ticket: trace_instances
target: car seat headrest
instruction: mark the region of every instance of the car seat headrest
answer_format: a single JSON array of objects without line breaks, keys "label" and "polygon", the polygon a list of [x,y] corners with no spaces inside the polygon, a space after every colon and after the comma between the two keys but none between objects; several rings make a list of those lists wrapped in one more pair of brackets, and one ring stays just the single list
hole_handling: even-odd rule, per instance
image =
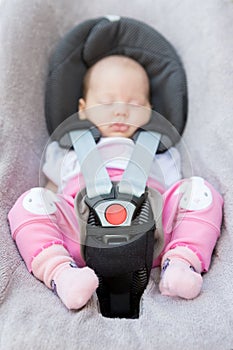
[{"label": "car seat headrest", "polygon": [[[112,20],[106,17],[91,19],[79,24],[62,39],[51,58],[46,88],[46,98],[45,111],[48,130],[50,134],[64,121],[73,114],[77,112],[78,105],[78,101],[82,96],[82,85],[84,76],[88,68],[102,58],[111,55],[124,55],[136,60],[144,67],[148,75],[150,81],[151,97],[151,103],[155,111],[159,113],[174,126],[178,134],[182,134],[185,125],[187,113],[187,90],[185,73],[180,59],[171,44],[159,33],[153,28],[144,23],[134,19],[123,17]],[[58,134],[57,137],[63,136]]]}]

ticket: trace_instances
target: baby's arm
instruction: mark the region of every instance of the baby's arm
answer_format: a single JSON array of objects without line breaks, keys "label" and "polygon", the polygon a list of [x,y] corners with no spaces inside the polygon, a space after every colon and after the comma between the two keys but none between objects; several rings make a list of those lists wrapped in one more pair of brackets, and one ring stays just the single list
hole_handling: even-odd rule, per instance
[{"label": "baby's arm", "polygon": [[45,186],[45,188],[50,190],[53,192],[57,193],[58,189],[61,179],[61,168],[63,164],[64,166],[64,160],[66,160],[69,152],[65,149],[61,148],[58,143],[59,142],[54,141],[48,145],[46,150],[45,159],[42,170],[45,176],[46,176],[47,182]]},{"label": "baby's arm", "polygon": [[48,180],[47,185],[46,183],[45,188],[50,190],[55,193],[57,193],[58,189],[58,186],[55,184],[50,180]]},{"label": "baby's arm", "polygon": [[45,188],[50,190],[56,193],[60,192],[64,189],[67,184],[67,181],[78,174],[80,172],[80,168],[75,151],[71,150],[65,149],[59,146],[58,142],[54,141],[48,145],[45,156],[45,159],[42,170],[46,178],[46,183]]}]

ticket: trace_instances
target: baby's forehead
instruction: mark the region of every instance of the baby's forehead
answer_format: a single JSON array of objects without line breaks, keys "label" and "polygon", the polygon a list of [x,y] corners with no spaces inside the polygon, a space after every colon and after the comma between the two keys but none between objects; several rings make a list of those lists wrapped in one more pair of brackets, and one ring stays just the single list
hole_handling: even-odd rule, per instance
[{"label": "baby's forehead", "polygon": [[133,68],[134,70],[139,69],[137,70],[145,71],[143,67],[135,60],[131,58],[126,56],[116,55],[111,55],[113,56],[108,56],[101,59],[94,64],[91,68],[92,71],[99,71],[106,70],[114,68],[113,67],[121,69],[126,69]]},{"label": "baby's forehead", "polygon": [[135,60],[129,57],[120,55],[113,55],[102,58],[98,61],[92,66],[88,70],[84,78],[83,85],[83,95],[85,98],[87,91],[97,83],[105,81],[105,78],[112,76],[113,73],[120,79],[124,79],[126,73],[132,71],[134,77],[138,77],[140,80],[142,85],[149,91],[150,89],[150,85],[149,78],[145,70],[142,65]]}]

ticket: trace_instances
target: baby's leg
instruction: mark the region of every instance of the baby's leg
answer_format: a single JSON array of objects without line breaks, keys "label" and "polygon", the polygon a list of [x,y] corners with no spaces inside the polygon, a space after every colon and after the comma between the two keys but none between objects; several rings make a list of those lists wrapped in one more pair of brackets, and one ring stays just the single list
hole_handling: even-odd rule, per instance
[{"label": "baby's leg", "polygon": [[220,230],[222,218],[222,210],[223,200],[219,193],[209,184],[200,177],[193,177],[193,178],[181,181],[170,189],[165,195],[163,219],[164,227],[167,237],[170,235],[170,241],[165,248],[162,259],[162,268],[161,279],[159,287],[162,294],[173,296],[179,296],[188,299],[194,298],[200,293],[202,285],[202,280],[201,273],[208,271],[213,250],[220,234]]},{"label": "baby's leg", "polygon": [[[34,188],[21,196],[9,213],[9,220],[13,237],[24,260],[29,271],[33,273],[35,277],[43,281],[48,288],[55,289],[58,295],[66,306],[70,309],[78,309],[84,306],[98,286],[98,279],[93,270],[87,267],[81,268],[77,268],[76,264],[69,252],[72,251],[70,242],[78,248],[74,250],[79,251],[79,243],[74,241],[77,236],[77,227],[72,206],[67,203],[63,198],[57,196],[49,190],[38,188]],[[67,235],[63,233],[66,228],[69,232]],[[73,236],[71,240],[66,235]]]}]

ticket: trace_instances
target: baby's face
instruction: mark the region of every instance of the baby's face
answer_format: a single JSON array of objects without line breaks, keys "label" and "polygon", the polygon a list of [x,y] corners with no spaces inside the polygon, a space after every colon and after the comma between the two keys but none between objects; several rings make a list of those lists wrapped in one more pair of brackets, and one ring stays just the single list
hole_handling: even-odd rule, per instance
[{"label": "baby's face", "polygon": [[[102,135],[106,137],[112,136],[131,137],[139,127],[145,124],[150,120],[151,108],[148,97],[149,93],[149,83],[146,73],[139,64],[129,59],[115,56],[111,56],[94,66],[90,76],[86,99],[80,99],[79,104],[80,118],[83,119],[87,118],[98,127]],[[97,106],[99,108],[91,108]],[[128,65],[126,60],[129,60]]]}]

